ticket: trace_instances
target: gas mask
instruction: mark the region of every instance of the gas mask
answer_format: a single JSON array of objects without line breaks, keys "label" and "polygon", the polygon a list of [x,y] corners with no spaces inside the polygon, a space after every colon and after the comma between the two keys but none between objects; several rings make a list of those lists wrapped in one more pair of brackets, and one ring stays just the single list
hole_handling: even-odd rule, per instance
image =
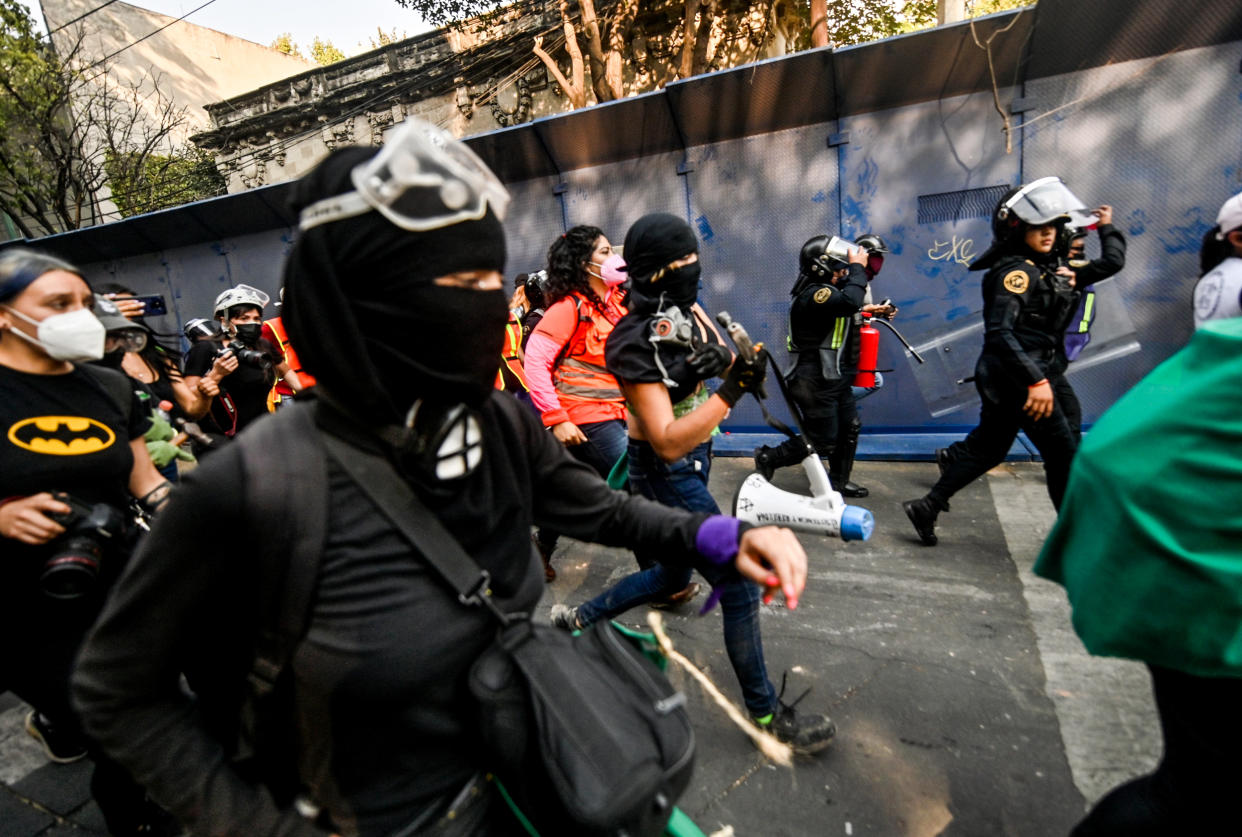
[{"label": "gas mask", "polygon": [[445,405],[430,403],[421,399],[414,403],[407,415],[403,434],[396,447],[397,456],[402,466],[411,474],[440,481],[450,481],[468,476],[481,462],[483,454],[483,436],[478,414],[464,404]]},{"label": "gas mask", "polygon": [[11,307],[4,306],[9,312],[27,323],[37,327],[36,337],[31,337],[15,328],[10,329],[10,333],[44,350],[52,359],[71,362],[82,362],[102,359],[104,352],[105,328],[89,309],[82,309],[62,314],[56,314],[39,321],[31,318]]},{"label": "gas mask", "polygon": [[678,385],[671,379],[660,355],[659,344],[663,343],[691,350],[695,349],[695,320],[678,305],[665,305],[665,295],[661,294],[659,308],[650,319],[648,339],[652,346],[656,365],[664,379],[665,385],[673,387]]}]

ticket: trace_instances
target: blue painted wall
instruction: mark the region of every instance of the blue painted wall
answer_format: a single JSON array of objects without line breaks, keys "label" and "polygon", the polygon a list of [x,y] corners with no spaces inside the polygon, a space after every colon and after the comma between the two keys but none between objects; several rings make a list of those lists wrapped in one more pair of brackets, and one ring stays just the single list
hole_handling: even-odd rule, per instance
[{"label": "blue painted wall", "polygon": [[[991,230],[982,216],[918,223],[919,196],[1009,184],[1057,173],[1088,203],[1111,203],[1131,245],[1127,268],[1102,291],[1096,343],[1072,373],[1090,423],[1148,370],[1181,346],[1190,333],[1189,306],[1200,238],[1225,198],[1242,188],[1242,41],[1039,79],[1000,90],[1002,102],[1021,98],[1030,108],[1013,117],[1013,149],[1008,154],[990,90],[842,117],[836,120],[565,172],[510,184],[514,198],[508,227],[510,275],[540,267],[548,245],[568,224],[594,223],[620,244],[630,223],[645,212],[661,210],[683,214],[700,233],[704,271],[703,302],[710,311],[728,310],[771,347],[784,349],[786,306],[801,243],[816,233],[881,233],[894,249],[874,290],[877,298],[891,297],[902,309],[895,323],[912,342],[929,350],[928,364],[916,366],[890,335],[882,335],[880,367],[893,369],[886,388],[863,404],[867,432],[954,429],[974,424],[977,403],[971,387],[955,384],[972,366],[981,339],[979,277],[964,264],[987,248]],[[155,324],[171,332],[190,316],[209,316],[214,295],[232,283],[247,282],[276,294],[293,230],[282,229],[84,266],[91,278],[123,282],[141,293],[168,294],[172,313]],[[758,409],[745,404],[724,425],[735,432],[760,428]],[[830,147],[828,137],[843,132],[849,141]]]}]

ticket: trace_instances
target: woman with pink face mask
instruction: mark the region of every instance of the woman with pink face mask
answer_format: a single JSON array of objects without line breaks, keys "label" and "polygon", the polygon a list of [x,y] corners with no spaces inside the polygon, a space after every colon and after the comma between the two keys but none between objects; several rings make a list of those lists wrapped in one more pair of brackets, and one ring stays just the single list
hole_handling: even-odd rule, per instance
[{"label": "woman with pink face mask", "polygon": [[[623,262],[599,228],[580,224],[560,236],[549,249],[545,293],[546,312],[526,344],[525,369],[534,405],[541,414],[543,423],[574,457],[592,466],[605,478],[626,450],[626,408],[618,384],[604,366],[604,348],[608,335],[626,311],[621,302],[620,284],[624,281]],[[556,533],[542,528],[535,537],[549,583],[556,577],[549,561],[559,539]]]}]

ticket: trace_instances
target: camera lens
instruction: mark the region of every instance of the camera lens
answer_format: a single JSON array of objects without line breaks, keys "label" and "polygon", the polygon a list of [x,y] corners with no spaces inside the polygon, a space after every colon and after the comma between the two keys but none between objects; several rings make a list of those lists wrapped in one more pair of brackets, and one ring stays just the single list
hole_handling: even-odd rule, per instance
[{"label": "camera lens", "polygon": [[89,537],[76,536],[68,539],[45,563],[40,579],[40,586],[44,593],[53,598],[65,600],[77,599],[95,590],[102,558],[102,550],[99,544]]}]

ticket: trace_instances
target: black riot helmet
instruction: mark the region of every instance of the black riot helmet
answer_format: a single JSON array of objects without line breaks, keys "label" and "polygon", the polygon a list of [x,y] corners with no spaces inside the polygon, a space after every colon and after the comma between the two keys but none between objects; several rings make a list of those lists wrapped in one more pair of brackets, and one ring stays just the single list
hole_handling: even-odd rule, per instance
[{"label": "black riot helmet", "polygon": [[888,255],[891,251],[887,247],[885,242],[878,234],[868,233],[857,238],[854,243],[865,250],[870,254]]},{"label": "black riot helmet", "polygon": [[846,266],[846,263],[829,254],[828,248],[832,237],[824,233],[813,237],[804,244],[800,252],[800,273],[805,276],[820,280],[829,280],[834,272]]},{"label": "black riot helmet", "polygon": [[1066,186],[1059,177],[1044,177],[1025,185],[1008,190],[998,203],[992,215],[991,222],[994,239],[991,247],[970,266],[970,270],[989,269],[999,256],[1013,248],[1014,242],[1022,236],[1026,227],[1056,224],[1087,227],[1095,221],[1085,205]]}]

